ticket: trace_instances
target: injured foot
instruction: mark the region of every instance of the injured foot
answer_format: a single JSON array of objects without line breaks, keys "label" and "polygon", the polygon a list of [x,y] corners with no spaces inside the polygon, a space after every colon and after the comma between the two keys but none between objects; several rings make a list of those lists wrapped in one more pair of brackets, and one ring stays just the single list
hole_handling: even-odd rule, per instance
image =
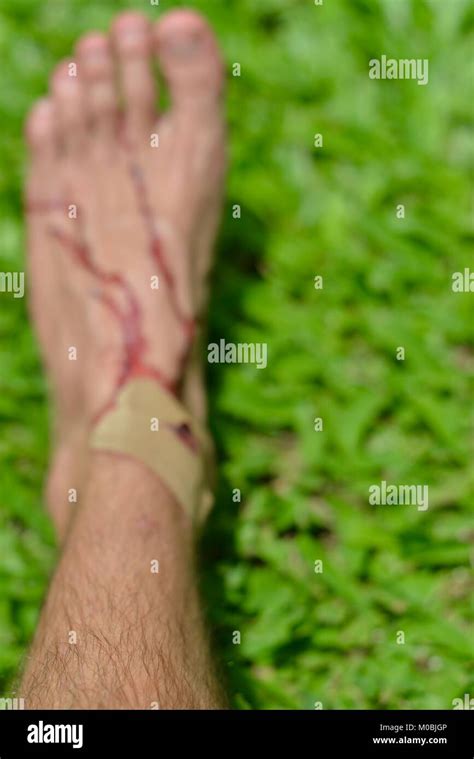
[{"label": "injured foot", "polygon": [[[177,399],[193,418],[203,422],[206,414],[198,340],[207,300],[207,282],[220,211],[225,163],[225,135],[220,103],[224,75],[222,62],[213,34],[202,18],[192,11],[174,11],[152,24],[139,13],[124,13],[115,20],[109,35],[90,33],[78,42],[74,57],[61,63],[52,75],[50,95],[36,104],[28,119],[26,133],[32,156],[26,198],[32,312],[50,382],[55,412],[55,455],[48,486],[48,502],[60,536],[66,531],[72,511],[70,493],[79,490],[87,469],[87,455],[93,430],[116,407],[123,391],[134,383],[154,384],[163,397]],[[165,114],[157,114],[157,89],[153,69],[156,60],[170,93],[171,107]],[[198,444],[184,421],[175,432],[189,450]]]}]

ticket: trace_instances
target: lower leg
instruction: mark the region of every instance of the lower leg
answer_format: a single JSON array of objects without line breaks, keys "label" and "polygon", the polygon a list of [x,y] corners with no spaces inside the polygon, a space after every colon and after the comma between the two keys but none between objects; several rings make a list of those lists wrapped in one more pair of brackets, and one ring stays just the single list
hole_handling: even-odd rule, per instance
[{"label": "lower leg", "polygon": [[[118,17],[109,35],[87,34],[76,46],[78,76],[70,77],[68,60],[59,65],[52,77],[50,96],[34,108],[26,126],[32,161],[27,188],[29,263],[32,311],[51,384],[56,415],[57,448],[48,489],[51,510],[63,547],[20,688],[29,708],[217,708],[225,703],[214,675],[197,593],[192,520],[181,503],[203,495],[193,474],[207,458],[204,434],[188,439],[195,420],[204,426],[204,390],[193,341],[206,306],[207,281],[220,206],[225,162],[225,132],[219,103],[224,69],[212,31],[201,17],[189,10],[165,14],[155,25],[136,12]],[[143,414],[118,420],[122,447],[106,446],[113,453],[99,452],[92,440],[99,420],[119,411],[121,395],[141,381],[154,386],[154,396]],[[170,92],[172,107],[164,114],[156,114],[152,72],[156,56]],[[150,422],[160,415],[160,431],[151,431]],[[72,490],[79,501],[72,506],[68,499]],[[72,219],[67,212],[71,205],[79,211]],[[132,438],[136,448],[125,456]],[[152,138],[159,134],[159,150]]]},{"label": "lower leg", "polygon": [[199,607],[194,559],[194,541],[190,520],[155,476],[137,462],[98,452],[92,455],[88,485],[69,533],[60,563],[52,583],[26,670],[21,690],[29,708],[223,708],[225,702],[212,667],[208,643]]}]

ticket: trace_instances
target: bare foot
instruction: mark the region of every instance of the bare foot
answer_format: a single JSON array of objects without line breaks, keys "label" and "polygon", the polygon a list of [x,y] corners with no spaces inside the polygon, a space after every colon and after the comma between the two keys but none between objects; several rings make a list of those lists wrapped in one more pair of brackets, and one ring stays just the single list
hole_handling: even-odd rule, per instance
[{"label": "bare foot", "polygon": [[[217,45],[208,24],[193,11],[173,11],[153,25],[139,13],[124,13],[116,19],[108,36],[92,32],[78,41],[75,57],[58,65],[51,78],[51,95],[35,105],[27,121],[27,137],[31,152],[31,167],[27,187],[28,239],[32,313],[51,385],[55,424],[55,455],[48,483],[48,502],[60,536],[65,534],[71,513],[70,490],[79,491],[86,472],[88,439],[93,422],[112,404],[120,388],[133,376],[151,376],[180,396],[197,417],[205,417],[205,402],[195,338],[207,300],[207,281],[220,210],[225,163],[225,134],[220,103],[224,72]],[[156,114],[157,91],[152,66],[155,54],[170,92],[173,107],[163,115]]]}]

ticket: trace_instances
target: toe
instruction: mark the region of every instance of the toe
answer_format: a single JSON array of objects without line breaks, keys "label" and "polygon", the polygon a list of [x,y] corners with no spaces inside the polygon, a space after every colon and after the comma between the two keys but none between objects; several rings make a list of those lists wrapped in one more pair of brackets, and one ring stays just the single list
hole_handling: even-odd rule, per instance
[{"label": "toe", "polygon": [[36,212],[48,210],[56,192],[57,160],[59,156],[59,143],[56,127],[55,112],[52,98],[44,98],[35,103],[27,118],[25,128],[25,135],[28,145],[31,159],[28,169],[25,190],[25,211],[33,213],[36,220]]},{"label": "toe", "polygon": [[88,117],[97,136],[106,140],[112,136],[116,127],[118,102],[114,77],[114,67],[110,44],[108,37],[98,33],[89,33],[78,42],[76,49],[78,62],[78,68],[84,92],[84,100]]},{"label": "toe", "polygon": [[224,68],[218,45],[211,29],[207,23],[199,14],[189,10],[168,12],[156,25],[154,31],[155,45],[161,67],[171,92],[174,108],[184,107],[209,106],[218,101],[224,78]]},{"label": "toe", "polygon": [[44,98],[35,103],[27,118],[25,129],[26,138],[33,158],[50,158],[52,153],[56,151],[56,135],[53,102],[51,98]]},{"label": "toe", "polygon": [[152,69],[152,27],[147,18],[139,13],[129,12],[120,15],[116,20],[112,29],[112,37],[119,65],[122,90],[125,108],[125,124],[128,135],[133,139],[150,133],[151,126],[156,118],[156,111],[155,107],[157,92]]},{"label": "toe", "polygon": [[51,81],[51,89],[53,97],[55,116],[57,120],[57,128],[63,145],[67,153],[75,153],[81,150],[83,143],[85,126],[82,91],[75,61],[64,61],[55,69]]}]

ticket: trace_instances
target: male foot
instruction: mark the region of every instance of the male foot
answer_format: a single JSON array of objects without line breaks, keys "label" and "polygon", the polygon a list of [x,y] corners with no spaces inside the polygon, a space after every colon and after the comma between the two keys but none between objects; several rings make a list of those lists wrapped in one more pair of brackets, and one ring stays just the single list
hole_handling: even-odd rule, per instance
[{"label": "male foot", "polygon": [[[65,535],[71,514],[70,490],[79,491],[87,468],[89,432],[94,423],[115,400],[120,389],[131,378],[149,376],[176,394],[199,419],[206,417],[201,367],[196,359],[196,340],[207,299],[207,281],[220,210],[225,162],[225,140],[220,98],[223,81],[223,67],[215,39],[206,22],[193,11],[174,11],[152,24],[139,13],[124,13],[115,20],[109,35],[91,33],[80,39],[73,59],[61,63],[52,75],[50,95],[35,105],[27,122],[27,137],[31,151],[31,168],[27,188],[28,231],[32,313],[51,385],[55,420],[55,454],[48,482],[48,503],[60,537]],[[172,105],[167,113],[157,114],[153,64],[155,57],[169,89]]]}]

